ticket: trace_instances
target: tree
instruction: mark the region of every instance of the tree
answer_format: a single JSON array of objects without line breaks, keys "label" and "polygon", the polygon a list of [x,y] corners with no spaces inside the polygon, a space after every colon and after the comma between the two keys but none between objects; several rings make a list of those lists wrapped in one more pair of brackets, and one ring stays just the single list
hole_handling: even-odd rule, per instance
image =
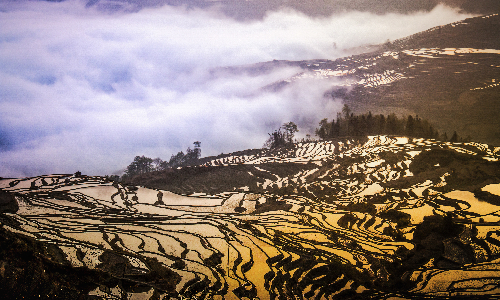
[{"label": "tree", "polygon": [[439,133],[435,130],[434,130],[433,126],[430,126],[428,130],[428,136],[426,137],[433,139],[438,139],[439,137]]},{"label": "tree", "polygon": [[366,133],[367,135],[371,135],[373,134],[375,125],[374,124],[374,119],[372,114],[370,110],[366,118]]},{"label": "tree", "polygon": [[347,104],[344,104],[343,109],[342,107],[342,112],[344,116],[344,119],[347,120],[348,120],[351,114],[351,110]]},{"label": "tree", "polygon": [[315,133],[318,136],[322,139],[324,139],[328,137],[330,130],[330,125],[327,118],[323,118],[319,123],[319,128],[316,128]]},{"label": "tree", "polygon": [[283,132],[281,132],[281,128],[277,130],[276,129],[273,133],[269,133],[269,137],[264,144],[264,147],[272,149],[282,147],[286,145],[286,140]]},{"label": "tree", "polygon": [[195,163],[197,161],[198,157],[197,151],[188,147],[187,151],[186,149],[186,154],[184,160],[188,165],[191,164]]},{"label": "tree", "polygon": [[159,157],[152,160],[152,167],[153,171],[161,171],[165,169],[166,165],[166,163]]},{"label": "tree", "polygon": [[196,141],[192,144],[194,144],[194,150],[196,155],[196,159],[199,159],[201,156],[201,143],[200,141]]},{"label": "tree", "polygon": [[[350,110],[348,106],[344,105],[343,111],[345,115],[339,112],[337,114],[337,121],[333,120],[329,123],[327,118],[322,119],[319,123],[319,128],[316,127],[315,134],[322,139],[350,136],[385,135],[385,134],[396,135],[405,135],[409,137],[417,137],[438,139],[440,137],[438,132],[430,125],[428,121],[422,119],[417,115],[414,117],[410,115],[404,116],[400,119],[394,112],[385,117],[383,114],[377,115],[372,115],[371,111],[367,114],[357,115],[353,113],[347,114]],[[278,141],[280,131],[275,133],[275,141]],[[460,139],[457,134],[451,141],[459,141]],[[442,137],[447,140],[446,136]]]},{"label": "tree", "polygon": [[453,143],[459,142],[458,141],[459,139],[457,134],[455,130],[452,136],[449,141]]},{"label": "tree", "polygon": [[332,120],[331,130],[329,135],[333,138],[335,137],[339,137],[340,136],[341,128],[341,122],[340,113],[338,113],[337,115],[337,119],[336,123],[335,120]]},{"label": "tree", "polygon": [[172,168],[193,164],[197,163],[201,155],[201,142],[197,141],[193,143],[194,145],[194,149],[191,149],[189,146],[185,154],[181,151],[176,154],[177,155],[172,155],[168,163],[165,163],[166,167],[165,168],[169,167]]},{"label": "tree", "polygon": [[172,155],[168,163],[168,166],[172,168],[182,165],[184,163],[185,157],[184,153],[181,151],[174,155],[172,153]]},{"label": "tree", "polygon": [[387,116],[386,121],[386,127],[387,133],[391,135],[402,134],[402,124],[401,124],[399,119],[395,113],[391,113],[391,114]]},{"label": "tree", "polygon": [[299,131],[296,124],[292,122],[288,122],[283,124],[279,129],[274,131],[273,133],[269,133],[269,137],[264,144],[264,147],[274,149],[272,148],[277,148],[282,147],[293,144],[294,140],[294,134]]},{"label": "tree", "polygon": [[149,172],[153,171],[153,159],[147,157],[143,156],[137,156],[135,157],[133,162],[126,168],[125,175],[128,177],[130,177]]},{"label": "tree", "polygon": [[406,126],[406,135],[410,137],[414,136],[415,128],[415,124],[414,119],[410,114],[407,119]]},{"label": "tree", "polygon": [[281,128],[284,129],[285,133],[285,139],[286,139],[288,143],[293,143],[294,134],[299,131],[297,125],[293,122],[287,122],[289,123],[284,123]]},{"label": "tree", "polygon": [[377,134],[386,134],[387,132],[386,125],[386,121],[387,123],[385,116],[382,114],[380,114],[378,118],[377,127]]}]

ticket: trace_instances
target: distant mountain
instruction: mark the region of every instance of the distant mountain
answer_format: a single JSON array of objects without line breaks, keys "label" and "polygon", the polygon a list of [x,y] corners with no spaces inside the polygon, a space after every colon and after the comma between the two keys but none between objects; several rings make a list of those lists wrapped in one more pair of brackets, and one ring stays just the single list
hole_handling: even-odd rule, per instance
[{"label": "distant mountain", "polygon": [[497,37],[500,35],[500,17],[498,13],[490,15],[471,18],[442,26],[435,27],[408,37],[394,41],[392,44],[394,50],[416,49],[425,48],[464,48],[487,49],[500,49],[500,42]]},{"label": "distant mountain", "polygon": [[[291,82],[306,79],[331,80],[332,88],[324,97],[340,98],[357,113],[389,114],[393,112],[406,115],[417,115],[428,120],[442,133],[447,132],[448,136],[455,131],[461,136],[470,138],[479,142],[500,145],[500,41],[500,16],[497,14],[488,16],[478,17],[430,29],[406,38],[380,45],[376,51],[335,60],[285,61],[276,61],[243,67],[227,68],[235,72],[263,72],[288,65],[301,67],[303,71],[286,80],[269,84],[265,89],[270,90],[279,90]],[[323,116],[331,119],[337,116]]]},{"label": "distant mountain", "polygon": [[431,140],[389,136],[374,136],[361,140],[349,139],[301,143],[282,149],[256,149],[210,158],[201,165],[145,174],[128,183],[110,182],[105,178],[76,175],[51,175],[28,178],[0,180],[0,293],[10,299],[40,295],[54,299],[82,298],[201,299],[384,299],[392,297],[404,299],[499,296],[500,218],[500,148],[478,143],[447,143]]}]

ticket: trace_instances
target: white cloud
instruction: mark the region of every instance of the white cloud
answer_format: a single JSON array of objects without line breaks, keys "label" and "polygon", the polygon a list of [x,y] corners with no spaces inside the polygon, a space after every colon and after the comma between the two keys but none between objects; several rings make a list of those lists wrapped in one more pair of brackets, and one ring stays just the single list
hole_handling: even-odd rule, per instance
[{"label": "white cloud", "polygon": [[293,84],[279,92],[265,92],[260,89],[273,82],[289,77],[299,71],[294,68],[280,68],[259,74],[230,72],[214,68],[280,59],[280,60],[331,59],[347,54],[333,48],[333,42],[341,49],[382,42],[463,18],[457,11],[441,6],[428,13],[376,15],[368,13],[352,12],[326,18],[314,18],[289,10],[269,13],[263,20],[239,22],[211,11],[168,6],[144,9],[135,13],[104,13],[92,8],[87,9],[77,0],[59,3],[39,2],[4,2],[0,4],[0,135],[0,176],[20,176],[44,173],[71,173],[79,170],[88,174],[108,174],[124,167],[137,155],[167,158],[178,151],[184,150],[196,140],[202,141],[203,155],[211,155],[261,146],[269,132],[284,122],[292,120],[307,128],[315,125],[321,118],[334,116],[342,103],[323,98],[324,93],[333,83],[304,82]]}]

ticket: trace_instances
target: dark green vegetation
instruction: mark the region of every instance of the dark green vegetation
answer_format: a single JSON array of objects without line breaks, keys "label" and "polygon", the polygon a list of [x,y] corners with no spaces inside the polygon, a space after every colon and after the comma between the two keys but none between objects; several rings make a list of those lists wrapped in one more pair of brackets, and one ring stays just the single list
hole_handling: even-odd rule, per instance
[{"label": "dark green vegetation", "polygon": [[266,179],[276,181],[278,173],[292,174],[300,172],[304,170],[313,169],[316,165],[308,165],[289,163],[278,166],[270,163],[258,165],[258,169],[253,165],[246,165],[242,164],[226,166],[197,166],[187,167],[180,169],[169,169],[140,175],[136,176],[125,182],[131,185],[137,185],[166,190],[181,194],[203,193],[214,194],[238,190],[242,187],[248,186],[248,191],[255,193],[264,193],[269,192],[282,195],[294,193],[294,186],[289,186],[283,189],[273,185],[266,189],[262,187]]},{"label": "dark green vegetation", "polygon": [[[153,159],[138,155],[127,168],[122,180],[140,185],[151,186],[176,192],[182,194],[194,193],[194,189],[188,187],[197,187],[197,192],[212,194],[220,193],[226,190],[227,185],[238,186],[249,186],[250,191],[258,193],[267,192],[257,186],[263,184],[266,178],[276,181],[276,177],[262,171],[256,170],[254,166],[237,164],[227,167],[207,166],[202,169],[189,167],[181,170],[172,169],[181,166],[202,165],[212,159],[223,158],[229,156],[224,154],[216,157],[199,158],[200,149],[198,144],[194,151],[188,150],[186,156],[181,152],[171,158],[169,162],[164,162],[159,158]],[[342,114],[338,112],[336,121],[328,122],[327,118],[323,119],[316,130],[316,134],[321,140],[344,141],[353,139],[358,143],[366,141],[368,135],[402,135],[406,136],[436,139],[447,141],[446,133],[441,137],[427,121],[410,115],[400,119],[395,114],[374,116],[370,113],[358,116],[351,112],[348,106],[344,105]],[[276,152],[293,152],[297,147],[293,144],[298,142],[294,137],[295,133],[299,131],[297,125],[292,122],[288,122],[272,133],[264,144],[264,148],[270,148],[269,153]],[[291,163],[287,163],[273,169],[273,164],[260,165],[260,168],[270,169],[271,173],[276,170],[278,176],[286,176],[308,168]],[[284,195],[294,193],[301,194],[305,191],[298,186],[289,186],[283,189],[271,186],[272,192]],[[229,155],[268,155],[265,151],[260,153],[256,150],[249,150]],[[450,142],[464,141],[456,133],[450,138]],[[391,153],[383,153],[384,159],[388,159]],[[314,193],[320,195],[325,193],[320,190]],[[309,165],[309,169],[315,167]],[[343,163],[347,163],[344,158]],[[120,178],[110,178],[116,180]]]},{"label": "dark green vegetation", "polygon": [[295,141],[294,138],[295,133],[299,131],[297,126],[294,122],[289,122],[284,124],[277,130],[269,134],[269,139],[264,143],[264,147],[273,149],[274,148],[279,148],[288,146],[292,146]]},{"label": "dark green vegetation", "polygon": [[[124,180],[126,181],[131,179],[132,177],[147,173],[158,171],[167,171],[171,172],[173,168],[183,167],[202,164],[207,161],[214,158],[212,157],[201,159],[201,142],[198,141],[194,143],[194,149],[188,148],[185,154],[181,151],[174,155],[172,155],[169,161],[164,161],[160,158],[151,159],[151,158],[143,156],[136,156],[131,164],[126,169],[122,179],[118,175],[106,176],[110,179],[115,181]],[[295,133],[299,131],[296,124],[292,122],[288,122],[283,125],[272,133],[269,133],[269,139],[264,143],[264,147],[272,149],[287,148],[293,148],[296,141],[294,138]],[[223,154],[222,153],[218,158],[222,158],[228,155]],[[251,153],[256,151],[246,150],[245,153]],[[238,154],[237,152],[230,155]]]},{"label": "dark green vegetation", "polygon": [[[173,168],[195,164],[199,163],[199,161],[201,154],[201,142],[197,141],[193,143],[194,145],[194,149],[188,148],[185,154],[181,151],[174,155],[172,155],[169,161],[164,161],[160,158],[151,159],[151,158],[143,156],[136,156],[131,164],[127,167],[123,176],[124,179],[130,178],[134,176],[146,173],[157,171],[165,170],[169,168]],[[109,179],[117,181],[121,179],[118,175],[113,175],[108,177]]]},{"label": "dark green vegetation", "polygon": [[[327,117],[319,122],[319,126],[316,130],[316,135],[323,139],[335,138],[349,136],[389,135],[399,135],[411,137],[416,137],[434,139],[439,139],[443,141],[449,141],[445,132],[441,137],[439,134],[427,120],[423,120],[417,116],[410,115],[400,118],[395,113],[385,116],[383,114],[373,116],[371,112],[357,116],[352,112],[348,106],[344,105],[342,113],[338,113],[336,118],[329,122]],[[457,142],[461,140],[455,131],[453,135],[450,139],[450,142]]]}]

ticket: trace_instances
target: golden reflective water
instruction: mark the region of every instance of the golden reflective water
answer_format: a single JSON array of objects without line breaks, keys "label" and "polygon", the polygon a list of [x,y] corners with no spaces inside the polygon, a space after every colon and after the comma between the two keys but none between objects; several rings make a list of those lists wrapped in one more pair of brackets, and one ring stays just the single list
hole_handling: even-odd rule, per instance
[{"label": "golden reflective water", "polygon": [[[89,295],[109,297],[126,294],[128,298],[148,299],[154,295],[200,299],[319,299],[359,297],[382,298],[390,296],[416,298],[423,296],[484,295],[497,294],[500,248],[499,207],[496,203],[500,184],[490,182],[499,177],[470,177],[471,187],[456,185],[472,169],[495,173],[496,162],[483,159],[484,155],[499,156],[486,145],[452,144],[429,140],[374,136],[365,141],[343,141],[299,144],[293,151],[216,159],[205,164],[232,167],[235,161],[255,168],[248,172],[257,180],[210,196],[201,188],[182,195],[150,187],[132,187],[119,183],[111,183],[100,177],[48,176],[0,181],[1,189],[14,195],[19,207],[17,213],[4,213],[1,220],[3,229],[59,247],[68,263],[75,267],[103,270],[122,281],[136,281],[150,288],[142,292],[126,291],[119,286],[97,287]],[[154,260],[169,271],[172,288],[159,284],[158,278],[153,278]],[[459,153],[457,165],[444,159],[443,154]]]}]

